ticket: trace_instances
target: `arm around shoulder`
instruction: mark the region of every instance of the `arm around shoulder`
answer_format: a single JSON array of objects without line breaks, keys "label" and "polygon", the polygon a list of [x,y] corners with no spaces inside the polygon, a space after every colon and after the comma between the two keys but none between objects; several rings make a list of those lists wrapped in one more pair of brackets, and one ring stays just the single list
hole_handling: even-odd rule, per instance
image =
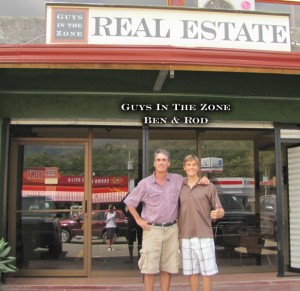
[{"label": "arm around shoulder", "polygon": [[210,183],[210,179],[209,181],[208,177],[204,176],[202,177],[201,177],[198,184],[205,185],[209,185]]}]

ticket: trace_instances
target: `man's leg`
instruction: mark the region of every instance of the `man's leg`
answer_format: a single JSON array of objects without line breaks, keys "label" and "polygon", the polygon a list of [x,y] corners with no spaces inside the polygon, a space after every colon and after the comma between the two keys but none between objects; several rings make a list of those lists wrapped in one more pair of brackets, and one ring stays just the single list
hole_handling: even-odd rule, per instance
[{"label": "man's leg", "polygon": [[191,289],[191,291],[199,291],[199,276],[198,274],[194,274],[189,276],[189,281]]},{"label": "man's leg", "polygon": [[154,287],[154,275],[150,274],[144,274],[144,283],[145,291],[153,291]]},{"label": "man's leg", "polygon": [[108,248],[111,249],[112,245],[112,241],[113,240],[109,239],[107,241]]},{"label": "man's leg", "polygon": [[108,250],[112,250],[112,246],[114,235],[114,228],[107,228],[107,240]]},{"label": "man's leg", "polygon": [[110,234],[111,236],[110,229],[107,229],[107,238],[106,243],[107,241],[108,250],[112,249],[111,248],[112,243],[112,239],[110,239]]},{"label": "man's leg", "polygon": [[127,262],[131,263],[135,262],[133,260],[133,244],[131,243],[128,244],[129,254],[129,260]]},{"label": "man's leg", "polygon": [[134,241],[133,241],[131,236],[129,236],[128,244],[129,256],[129,260],[125,262],[132,263],[133,263],[133,247]]},{"label": "man's leg", "polygon": [[160,279],[161,291],[168,291],[170,287],[171,275],[171,274],[167,272],[161,271],[160,275]]},{"label": "man's leg", "polygon": [[138,258],[139,261],[140,257],[140,251],[142,248],[142,242],[143,230],[139,227],[137,227],[137,244]]},{"label": "man's leg", "polygon": [[211,291],[212,289],[212,277],[210,276],[203,276],[203,290],[206,291]]},{"label": "man's leg", "polygon": [[168,291],[170,287],[171,275],[172,274],[178,273],[179,269],[179,251],[178,230],[178,226],[179,225],[175,224],[169,227],[163,228],[163,243],[161,255],[160,260],[161,260],[160,269],[161,269],[160,276],[160,283],[162,291]]}]

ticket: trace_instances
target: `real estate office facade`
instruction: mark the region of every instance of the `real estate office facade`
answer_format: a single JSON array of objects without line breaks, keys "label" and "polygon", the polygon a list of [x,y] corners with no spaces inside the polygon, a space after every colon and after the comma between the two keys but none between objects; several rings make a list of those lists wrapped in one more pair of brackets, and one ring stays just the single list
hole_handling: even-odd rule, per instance
[{"label": "real estate office facade", "polygon": [[[237,203],[243,202],[244,211],[258,218],[257,231],[269,224],[270,229],[252,243],[258,245],[259,253],[249,251],[248,246],[241,242],[241,233],[247,237],[248,225],[241,221],[242,226],[227,234],[224,226],[217,250],[218,262],[221,272],[234,269],[237,273],[252,270],[277,271],[280,277],[289,269],[299,271],[299,211],[300,207],[299,188],[300,131],[299,127],[300,95],[299,91],[300,55],[297,51],[297,43],[291,39],[290,16],[284,13],[201,10],[197,8],[62,5],[50,3],[47,7],[47,45],[2,45],[0,50],[1,184],[1,233],[13,247],[19,269],[18,276],[102,276],[120,274],[127,276],[138,273],[137,266],[123,263],[128,254],[126,240],[119,238],[115,244],[115,252],[108,254],[105,246],[93,231],[93,212],[112,203],[116,205],[138,180],[151,173],[153,152],[158,147],[169,149],[173,158],[171,171],[181,172],[181,158],[190,153],[197,153],[201,158],[216,157],[223,161],[220,172],[209,171],[212,178],[217,177],[235,181],[221,190]],[[52,257],[46,242],[42,245],[35,241],[45,229],[25,228],[24,216],[39,217],[54,211],[50,209],[36,210],[24,209],[22,202],[28,196],[50,197],[55,203],[59,219],[71,220],[74,206],[82,213],[80,234],[63,243],[60,254]],[[261,209],[263,198],[272,197],[274,203],[265,209]],[[226,234],[239,241],[226,245]],[[252,183],[252,192],[248,196],[244,190]],[[262,223],[263,212],[267,212],[267,218]],[[25,236],[33,239],[23,243]],[[119,184],[124,177],[126,186]]]}]

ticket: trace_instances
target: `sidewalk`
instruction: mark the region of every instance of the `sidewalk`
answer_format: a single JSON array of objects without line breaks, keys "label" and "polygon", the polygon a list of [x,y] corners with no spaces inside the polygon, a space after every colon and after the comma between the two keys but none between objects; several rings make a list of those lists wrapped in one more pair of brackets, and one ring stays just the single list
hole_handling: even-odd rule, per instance
[{"label": "sidewalk", "polygon": [[[93,278],[60,278],[8,278],[5,285],[0,285],[0,291],[24,291],[45,290],[66,291],[73,290],[77,291],[100,290],[115,290],[120,291],[124,290],[135,291],[143,290],[143,286],[142,277],[127,277]],[[276,273],[258,273],[236,274],[220,274],[214,277],[213,290],[218,291],[230,290],[231,291],[251,291],[255,290],[264,291],[296,291],[300,290],[300,274],[290,273],[286,273],[286,276],[278,278]],[[170,291],[182,291],[189,290],[188,282],[186,277],[178,275],[172,278]],[[159,277],[155,277],[155,291],[159,291]]]}]

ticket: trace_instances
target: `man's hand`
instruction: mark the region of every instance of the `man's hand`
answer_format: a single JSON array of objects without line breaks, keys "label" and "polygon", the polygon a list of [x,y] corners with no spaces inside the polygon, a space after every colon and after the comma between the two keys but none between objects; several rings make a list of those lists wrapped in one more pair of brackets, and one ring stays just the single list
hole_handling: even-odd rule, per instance
[{"label": "man's hand", "polygon": [[210,213],[211,219],[218,219],[223,217],[225,212],[224,213],[224,209],[218,204],[217,204],[215,209],[211,211],[211,215]]},{"label": "man's hand", "polygon": [[201,178],[198,183],[198,184],[205,185],[209,185],[210,184],[210,180],[205,176],[201,177]]},{"label": "man's hand", "polygon": [[150,230],[150,226],[146,220],[142,219],[136,209],[136,208],[127,205],[128,209],[132,215],[136,222],[142,229],[146,231],[149,230]]},{"label": "man's hand", "polygon": [[150,230],[150,225],[147,223],[149,222],[141,218],[138,218],[136,221],[136,222],[142,229],[146,231]]}]

